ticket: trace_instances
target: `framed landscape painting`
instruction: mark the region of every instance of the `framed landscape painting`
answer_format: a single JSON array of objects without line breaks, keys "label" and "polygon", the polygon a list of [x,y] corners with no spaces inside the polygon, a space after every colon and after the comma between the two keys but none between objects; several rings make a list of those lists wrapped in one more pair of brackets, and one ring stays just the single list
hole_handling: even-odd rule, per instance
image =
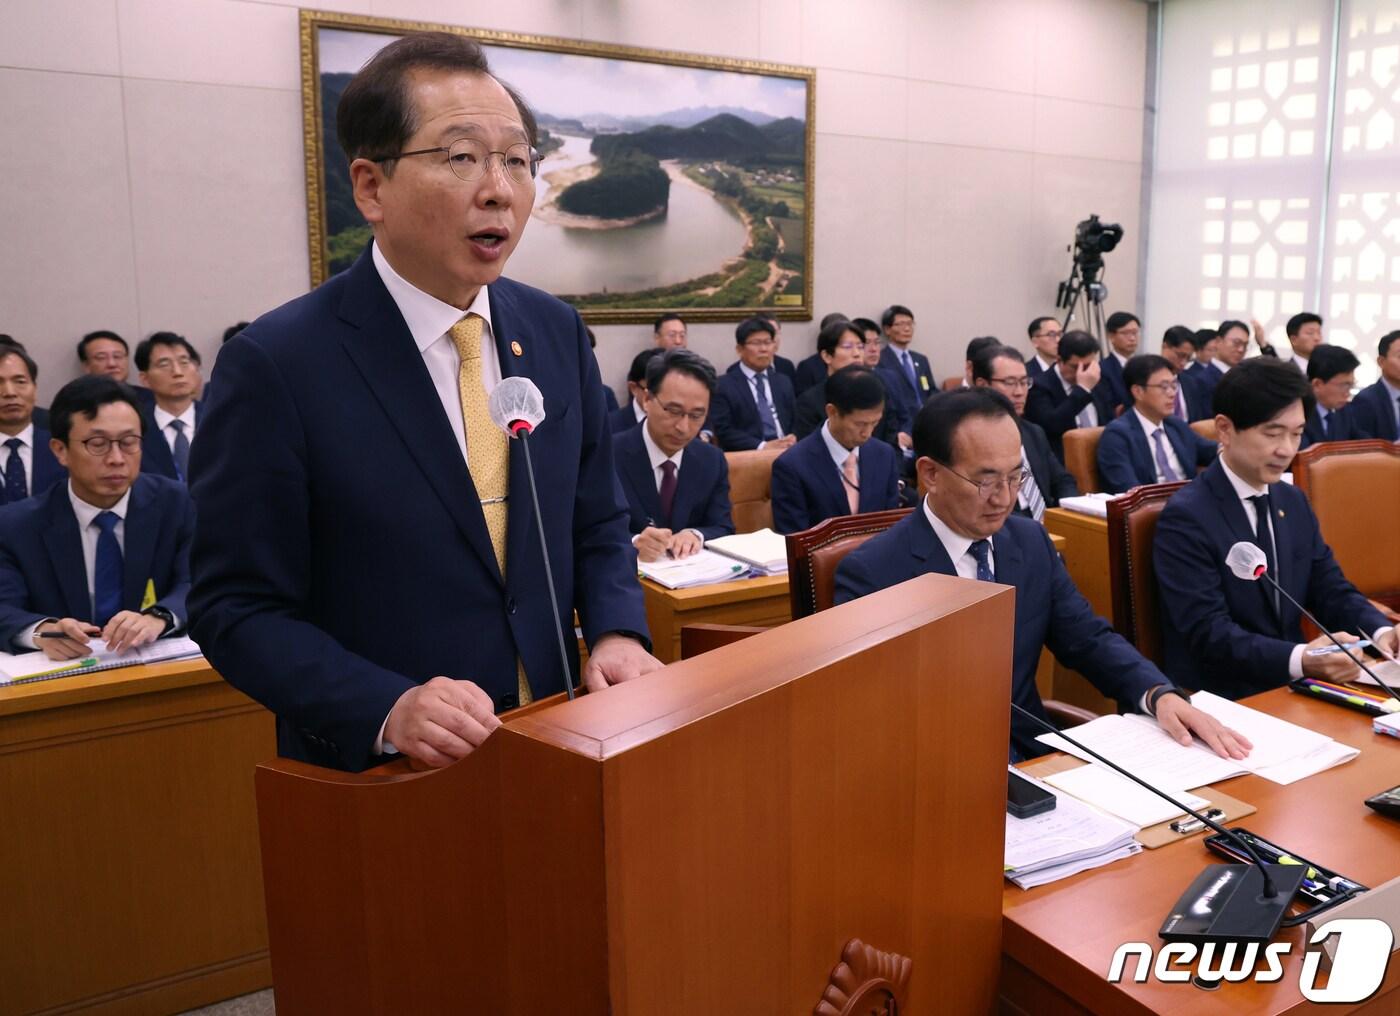
[{"label": "framed landscape painting", "polygon": [[411,23],[303,10],[300,15],[311,281],[314,286],[354,262],[371,233],[352,200],[346,160],[335,138],[335,108],[350,77],[378,50],[406,32],[430,29],[469,35],[484,44],[493,73],[520,92],[538,117],[540,162],[533,213],[507,268],[508,276],[558,295],[596,323],[648,321],[664,311],[679,311],[692,320],[737,320],[758,311],[801,321],[811,317],[814,70],[803,68],[447,26]]}]

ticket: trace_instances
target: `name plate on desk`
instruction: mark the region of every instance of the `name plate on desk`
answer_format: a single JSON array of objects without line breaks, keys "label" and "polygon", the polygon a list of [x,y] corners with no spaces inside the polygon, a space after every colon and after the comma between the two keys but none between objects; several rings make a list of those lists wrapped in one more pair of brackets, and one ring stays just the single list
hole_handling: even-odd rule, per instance
[{"label": "name plate on desk", "polygon": [[1345,938],[1346,932],[1330,934],[1319,943],[1312,942],[1316,933],[1332,922],[1344,919],[1372,919],[1384,922],[1391,930],[1391,953],[1400,942],[1400,878],[1395,878],[1355,898],[1331,908],[1306,923],[1306,936],[1309,952],[1321,952],[1320,964],[1323,970],[1331,970]]}]

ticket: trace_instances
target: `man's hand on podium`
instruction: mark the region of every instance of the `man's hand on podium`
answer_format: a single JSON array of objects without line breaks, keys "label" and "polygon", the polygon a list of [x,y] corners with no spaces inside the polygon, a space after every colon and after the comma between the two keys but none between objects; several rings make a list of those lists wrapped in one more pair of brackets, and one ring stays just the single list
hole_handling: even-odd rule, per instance
[{"label": "man's hand on podium", "polygon": [[661,668],[663,664],[648,652],[634,639],[620,634],[610,633],[601,637],[591,651],[583,671],[583,683],[589,692],[600,691],[611,685],[634,679],[645,675]]},{"label": "man's hand on podium", "polygon": [[384,740],[410,759],[416,768],[445,766],[464,757],[480,746],[501,723],[495,715],[492,699],[473,682],[439,676],[404,693],[391,710],[384,729]]}]

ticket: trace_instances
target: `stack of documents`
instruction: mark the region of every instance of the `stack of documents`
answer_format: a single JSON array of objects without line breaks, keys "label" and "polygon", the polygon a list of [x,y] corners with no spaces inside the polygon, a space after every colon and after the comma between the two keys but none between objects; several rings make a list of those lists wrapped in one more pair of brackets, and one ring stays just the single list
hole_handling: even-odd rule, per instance
[{"label": "stack of documents", "polygon": [[745,564],[727,556],[702,549],[696,553],[681,559],[666,558],[653,562],[640,562],[637,570],[644,576],[670,589],[679,589],[734,580],[744,576],[749,570]]},{"label": "stack of documents", "polygon": [[[1367,659],[1367,664],[1380,680],[1385,682],[1387,686],[1400,690],[1400,664],[1390,661],[1380,662]],[[1378,682],[1362,671],[1355,679],[1355,683],[1378,686]]]},{"label": "stack of documents", "polygon": [[726,536],[706,541],[706,548],[728,556],[744,563],[760,574],[767,575],[786,574],[788,566],[785,537],[767,528],[755,532]]},{"label": "stack of documents", "polygon": [[1103,518],[1107,517],[1107,503],[1118,495],[1103,493],[1091,493],[1082,495],[1060,498],[1059,507],[1082,514]]},{"label": "stack of documents", "polygon": [[[1169,821],[1185,815],[1183,810],[1104,765],[1091,764],[1045,776],[1046,782],[1082,801],[1132,824],[1139,829]],[[1187,806],[1198,811],[1209,806],[1210,801],[1184,791],[1168,791]]]},{"label": "stack of documents", "polygon": [[128,650],[119,654],[109,651],[101,638],[90,640],[88,656],[77,660],[57,661],[38,651],[15,655],[0,652],[0,684],[70,676],[128,666],[199,657],[202,651],[194,641],[186,637],[161,640],[134,650]]},{"label": "stack of documents", "polygon": [[1028,889],[1127,857],[1141,850],[1134,838],[1137,826],[1102,813],[1051,786],[1022,774],[1056,795],[1058,804],[1053,810],[1028,818],[1006,815],[1004,876],[1022,889]]},{"label": "stack of documents", "polygon": [[[1150,718],[1139,714],[1104,716],[1064,732],[1148,783],[1168,792],[1191,789],[1250,772],[1284,786],[1356,758],[1360,751],[1323,735],[1205,691],[1192,696],[1192,704],[1250,740],[1254,746],[1245,760],[1223,759],[1198,741],[1184,747],[1176,742]],[[1051,747],[1096,764],[1096,760],[1056,735],[1046,734],[1037,739]]]}]

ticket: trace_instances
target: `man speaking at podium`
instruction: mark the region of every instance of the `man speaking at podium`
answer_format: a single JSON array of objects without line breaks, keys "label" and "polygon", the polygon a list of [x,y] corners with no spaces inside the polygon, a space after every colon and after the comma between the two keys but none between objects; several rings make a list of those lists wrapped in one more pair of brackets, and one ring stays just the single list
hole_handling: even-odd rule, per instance
[{"label": "man speaking at podium", "polygon": [[349,82],[336,113],[357,206],[373,229],[373,243],[346,272],[257,320],[221,350],[218,386],[193,448],[191,489],[198,507],[191,606],[193,636],[225,679],[276,712],[281,755],[357,772],[396,750],[423,765],[443,766],[472,752],[499,724],[495,713],[565,688],[523,453],[488,419],[487,396],[502,375],[528,376],[542,391],[546,415],[531,440],[544,526],[568,646],[575,646],[570,612],[577,607],[591,654],[581,677],[591,690],[639,676],[661,666],[648,652],[644,606],[614,474],[602,387],[582,322],[567,304],[500,276],[531,214],[538,161],[535,118],[522,99],[491,75],[480,46],[463,36],[426,32],[405,36],[381,50]]}]

